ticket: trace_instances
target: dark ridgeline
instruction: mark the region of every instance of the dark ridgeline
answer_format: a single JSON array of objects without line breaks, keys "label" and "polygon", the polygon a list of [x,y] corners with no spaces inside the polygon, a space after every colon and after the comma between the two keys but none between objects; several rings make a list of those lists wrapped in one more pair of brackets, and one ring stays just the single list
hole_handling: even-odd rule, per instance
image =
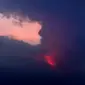
[{"label": "dark ridgeline", "polygon": [[[27,81],[31,82],[32,81],[40,83],[38,81],[49,83],[52,83],[53,85],[54,82],[57,83],[65,82],[69,83],[71,79],[71,83],[73,82],[74,84],[74,79],[76,78],[75,82],[82,81],[80,78],[81,78],[81,75],[79,76],[78,77],[76,71],[73,75],[73,73],[68,74],[66,73],[67,69],[64,73],[65,68],[59,67],[53,69],[43,60],[40,62],[37,61],[33,58],[36,57],[37,57],[39,53],[39,51],[41,54],[42,52],[41,50],[41,53],[40,50],[39,47],[36,48],[22,42],[23,41],[11,40],[6,37],[0,37],[0,41],[2,45],[1,44],[0,53],[0,77],[1,81],[5,81],[9,82],[13,81],[12,84],[15,80],[15,82],[29,82]],[[69,63],[68,67],[70,65]],[[42,57],[44,56],[39,56]],[[67,80],[68,78],[68,82]]]},{"label": "dark ridgeline", "polygon": [[[49,65],[47,65],[43,58],[43,54],[41,54],[45,52],[43,51],[42,51],[39,45],[35,46],[32,46],[28,44],[23,42],[24,41],[19,41],[7,38],[8,37],[2,37],[4,36],[0,37],[0,44],[1,42],[0,47],[1,45],[0,50],[0,67],[6,69],[4,68],[8,69],[6,68],[10,69],[14,69],[18,71],[18,70],[21,71],[18,69],[22,69],[21,72],[23,71],[23,70],[27,72],[33,72],[31,71],[35,72],[38,71],[37,68],[38,70],[39,68],[41,72],[42,71],[44,70],[41,70],[42,69],[45,67],[46,68],[47,66],[47,69],[50,68]],[[39,58],[39,56],[41,60],[40,61],[36,58]],[[31,69],[35,69],[36,70],[31,70]],[[24,70],[25,69],[26,69],[28,70]]]}]

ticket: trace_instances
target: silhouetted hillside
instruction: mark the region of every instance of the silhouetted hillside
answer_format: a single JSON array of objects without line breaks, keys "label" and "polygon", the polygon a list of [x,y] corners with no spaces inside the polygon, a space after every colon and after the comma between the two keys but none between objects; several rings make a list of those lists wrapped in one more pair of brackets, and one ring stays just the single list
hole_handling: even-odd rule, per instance
[{"label": "silhouetted hillside", "polygon": [[31,65],[32,67],[32,64],[34,61],[36,65],[37,61],[35,60],[38,55],[39,57],[40,52],[42,52],[40,48],[40,46],[32,46],[26,43],[25,43],[22,41],[13,40],[6,37],[2,37],[4,36],[0,37],[0,65],[1,67],[5,66],[8,67],[6,66],[11,67],[9,66],[14,67],[12,66],[16,67],[20,67],[18,66],[23,67],[27,65]]}]

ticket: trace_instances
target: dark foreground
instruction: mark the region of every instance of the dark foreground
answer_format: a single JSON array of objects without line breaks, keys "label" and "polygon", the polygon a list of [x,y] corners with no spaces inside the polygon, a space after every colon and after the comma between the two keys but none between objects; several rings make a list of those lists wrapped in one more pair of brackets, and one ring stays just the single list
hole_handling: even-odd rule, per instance
[{"label": "dark foreground", "polygon": [[11,85],[15,84],[16,85],[33,85],[31,84],[35,85],[36,84],[43,85],[47,84],[47,85],[51,84],[49,85],[55,85],[53,84],[60,85],[64,84],[67,85],[75,85],[73,84],[78,85],[83,85],[84,84],[85,85],[85,80],[84,82],[85,78],[85,74],[83,73],[78,72],[74,73],[67,73],[69,74],[65,73],[60,73],[60,74],[54,71],[41,71],[43,72],[39,71],[24,71],[23,69],[23,71],[20,69],[16,70],[12,69],[1,69],[0,72],[0,82],[1,84],[0,85],[5,84],[6,85],[8,83],[12,84]]}]

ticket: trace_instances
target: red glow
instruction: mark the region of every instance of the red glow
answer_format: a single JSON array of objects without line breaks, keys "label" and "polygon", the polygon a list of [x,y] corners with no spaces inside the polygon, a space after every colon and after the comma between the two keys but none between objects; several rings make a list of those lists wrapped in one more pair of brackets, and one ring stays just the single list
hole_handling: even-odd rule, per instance
[{"label": "red glow", "polygon": [[56,64],[55,60],[53,56],[45,56],[45,59],[48,64],[52,66],[55,66]]}]

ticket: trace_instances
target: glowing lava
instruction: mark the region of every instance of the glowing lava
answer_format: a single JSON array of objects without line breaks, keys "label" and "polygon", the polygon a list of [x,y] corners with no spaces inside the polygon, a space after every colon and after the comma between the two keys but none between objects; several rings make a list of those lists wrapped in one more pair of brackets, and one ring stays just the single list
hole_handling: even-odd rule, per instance
[{"label": "glowing lava", "polygon": [[55,66],[56,66],[55,58],[52,56],[45,56],[45,59],[48,64],[54,67]]}]

